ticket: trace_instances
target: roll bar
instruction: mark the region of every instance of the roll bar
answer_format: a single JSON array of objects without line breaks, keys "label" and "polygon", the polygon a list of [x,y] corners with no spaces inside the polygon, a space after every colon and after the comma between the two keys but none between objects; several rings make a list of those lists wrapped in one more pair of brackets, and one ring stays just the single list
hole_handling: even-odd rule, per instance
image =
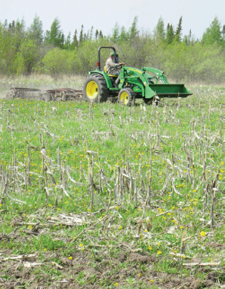
[{"label": "roll bar", "polygon": [[118,63],[118,54],[116,53],[116,49],[113,47],[106,47],[102,46],[98,48],[98,58],[97,67],[100,71],[101,69],[101,64],[100,55],[101,49],[112,49],[114,52],[116,56],[115,58],[115,62]]}]

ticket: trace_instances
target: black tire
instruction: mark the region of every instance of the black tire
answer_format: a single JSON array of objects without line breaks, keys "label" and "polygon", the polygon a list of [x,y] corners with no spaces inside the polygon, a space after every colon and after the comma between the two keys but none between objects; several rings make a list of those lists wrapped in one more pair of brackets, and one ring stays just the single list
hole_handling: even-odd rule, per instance
[{"label": "black tire", "polygon": [[83,96],[87,101],[92,102],[102,102],[107,101],[108,93],[109,95],[107,87],[106,82],[103,76],[99,74],[94,74],[89,76],[88,76],[84,84],[83,91]]},{"label": "black tire", "polygon": [[119,92],[118,99],[119,103],[124,104],[122,105],[130,106],[133,100],[134,102],[135,98],[135,92],[130,88],[124,88]]}]

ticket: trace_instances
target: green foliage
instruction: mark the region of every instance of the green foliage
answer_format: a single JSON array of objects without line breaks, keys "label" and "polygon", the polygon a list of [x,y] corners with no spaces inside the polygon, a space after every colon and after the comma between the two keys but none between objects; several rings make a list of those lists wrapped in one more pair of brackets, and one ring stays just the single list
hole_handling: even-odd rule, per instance
[{"label": "green foliage", "polygon": [[175,36],[174,34],[174,30],[172,24],[168,24],[167,26],[167,30],[166,39],[167,44],[171,44],[173,41]]},{"label": "green foliage", "polygon": [[56,77],[61,74],[68,73],[67,69],[68,69],[67,63],[68,55],[69,52],[65,51],[67,50],[62,50],[58,48],[53,48],[55,49],[50,50],[47,52],[42,60],[42,62],[44,66],[42,69],[42,72],[49,74],[54,77]]},{"label": "green foliage", "polygon": [[[24,20],[0,23],[0,70],[3,75],[15,74],[20,75],[22,74],[27,75],[33,72],[47,73],[55,77],[61,74],[87,74],[88,69],[94,69],[96,64],[98,47],[104,45],[115,46],[119,54],[119,58],[129,66],[139,67],[144,66],[152,66],[164,70],[168,78],[179,82],[186,81],[221,82],[224,77],[225,72],[224,59],[225,27],[223,30],[218,18],[215,18],[203,35],[201,42],[194,38],[191,31],[182,38],[182,18],[181,16],[175,30],[173,24],[168,24],[166,30],[164,24],[162,17],[160,17],[154,30],[153,37],[150,32],[140,32],[138,28],[138,19],[135,17],[130,27],[121,27],[116,23],[110,36],[103,36],[102,30],[92,28],[86,32],[83,25],[79,32],[76,28],[73,35],[69,34],[65,37],[58,19],[54,19],[50,29],[44,33],[42,23],[39,17],[35,16],[33,22],[30,27],[26,30]],[[108,54],[102,56],[101,63],[105,62]]]},{"label": "green foliage", "polygon": [[42,22],[38,16],[36,15],[34,19],[32,24],[31,25],[28,29],[28,36],[29,38],[34,40],[36,43],[40,45],[42,43],[43,39],[43,27]]},{"label": "green foliage", "polygon": [[123,42],[128,40],[129,36],[127,32],[126,31],[125,27],[123,25],[121,28],[120,38],[120,42]]},{"label": "green foliage", "polygon": [[[96,68],[97,55],[97,51],[99,46],[105,46],[110,44],[105,40],[101,38],[97,41],[96,41],[89,40],[82,43],[77,50],[76,59],[76,67],[74,72],[73,70],[73,73],[84,74],[86,74],[88,70],[92,70]],[[104,60],[105,61],[108,56],[108,52]]]},{"label": "green foliage", "polygon": [[127,66],[140,67],[145,65],[147,61],[150,54],[150,47],[152,40],[149,40],[148,37],[144,38],[142,38],[138,36],[136,36],[135,41],[127,42],[129,41],[123,42],[119,46],[121,62],[122,60]]},{"label": "green foliage", "polygon": [[183,41],[186,45],[190,45],[190,44],[194,45],[194,41],[195,42],[193,37],[192,36],[192,31],[190,30],[188,35],[185,35]]},{"label": "green foliage", "polygon": [[224,49],[215,44],[213,46],[205,47],[199,43],[192,45],[187,46],[186,43],[180,43],[174,42],[173,44],[165,46],[165,45],[158,46],[157,51],[154,51],[154,45],[152,48],[152,54],[150,60],[149,58],[148,66],[153,66],[157,67],[165,72],[169,77],[177,82],[184,81],[192,81],[196,82],[198,81],[214,83],[220,83],[225,76],[224,63]]},{"label": "green foliage", "polygon": [[175,39],[178,43],[179,42],[181,41],[181,37],[182,25],[182,17],[180,17],[179,21],[175,34]]},{"label": "green foliage", "polygon": [[225,72],[224,68],[225,66],[224,49],[216,44],[217,43],[213,43],[215,44],[207,48],[203,47],[197,51],[198,55],[198,63],[193,63],[193,72],[196,76],[194,77],[197,78],[201,76],[202,81],[206,82],[210,82],[214,81],[214,82],[218,83],[222,82],[225,77]]},{"label": "green foliage", "polygon": [[210,25],[210,27],[208,27],[203,35],[202,42],[203,44],[210,45],[215,43],[220,44],[224,44],[221,31],[222,29],[221,25],[217,17],[216,16]]},{"label": "green foliage", "polygon": [[136,16],[133,21],[131,26],[129,36],[130,36],[130,40],[134,39],[138,36],[139,32],[137,26],[138,19],[137,16]]},{"label": "green foliage", "polygon": [[33,40],[24,39],[21,44],[19,50],[16,55],[15,64],[15,68],[17,75],[24,74],[30,74],[35,66],[39,58],[39,50],[36,44]]},{"label": "green foliage", "polygon": [[165,41],[165,31],[164,22],[162,18],[163,17],[160,17],[156,26],[154,30],[154,36],[155,40],[161,42]]},{"label": "green foliage", "polygon": [[82,24],[79,37],[79,43],[81,44],[84,40],[83,30],[84,28]]},{"label": "green foliage", "polygon": [[113,29],[113,31],[111,39],[112,42],[115,43],[119,42],[120,38],[120,28],[118,24],[119,23],[116,23]]},{"label": "green foliage", "polygon": [[45,38],[46,43],[54,45],[54,46],[62,48],[64,43],[64,35],[61,29],[60,21],[56,18],[55,18],[51,26],[51,28],[49,32],[47,29],[46,34],[46,40]]},{"label": "green foliage", "polygon": [[20,23],[19,19],[18,21],[11,21],[13,22],[5,25],[6,26],[0,25],[0,66],[2,73],[6,74],[17,73],[16,68],[15,70],[16,65],[15,63],[17,60],[17,54],[19,51],[22,42],[25,37],[24,23],[23,19]]}]

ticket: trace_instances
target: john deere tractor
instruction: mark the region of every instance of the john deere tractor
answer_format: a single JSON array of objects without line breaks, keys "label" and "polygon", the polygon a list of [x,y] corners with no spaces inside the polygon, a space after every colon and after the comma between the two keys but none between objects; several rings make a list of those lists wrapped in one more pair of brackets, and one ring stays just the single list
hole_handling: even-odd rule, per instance
[{"label": "john deere tractor", "polygon": [[118,76],[107,74],[106,67],[102,70],[101,67],[101,49],[108,49],[112,50],[116,56],[114,61],[118,64],[118,55],[114,47],[102,47],[104,46],[98,48],[98,56],[97,69],[89,72],[83,88],[83,97],[87,99],[90,102],[106,102],[108,97],[118,97],[118,101],[122,104],[129,105],[138,98],[142,98],[147,103],[151,103],[154,98],[158,96],[158,98],[167,97],[186,97],[192,94],[185,88],[184,84],[169,84],[169,83],[163,71],[154,68],[146,67],[142,67],[141,69],[130,67],[122,66],[119,76],[119,84],[114,83]]}]

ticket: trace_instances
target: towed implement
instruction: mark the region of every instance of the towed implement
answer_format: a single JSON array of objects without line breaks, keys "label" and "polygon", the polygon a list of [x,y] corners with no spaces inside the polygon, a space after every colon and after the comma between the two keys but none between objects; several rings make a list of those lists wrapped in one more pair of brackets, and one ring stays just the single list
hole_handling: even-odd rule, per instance
[{"label": "towed implement", "polygon": [[7,91],[6,96],[7,99],[13,99],[17,98],[26,99],[31,99],[49,101],[61,101],[78,100],[82,98],[82,91],[69,88],[64,88],[47,90],[28,88],[14,87]]},{"label": "towed implement", "polygon": [[[156,97],[160,98],[169,97],[186,97],[191,94],[183,84],[169,84],[169,83],[163,71],[154,68],[146,67],[142,67],[141,69],[130,67],[122,66],[119,75],[120,76],[107,74],[106,67],[102,70],[100,61],[101,59],[101,49],[109,49],[113,50],[116,57],[115,62],[118,63],[118,56],[114,47],[99,47],[98,52],[98,56],[97,69],[89,72],[83,88],[83,97],[90,102],[104,102],[110,97],[118,97],[119,102],[125,105],[129,105],[138,98],[142,98],[147,103],[151,103]],[[116,80],[119,76],[119,81],[118,85]]]}]

